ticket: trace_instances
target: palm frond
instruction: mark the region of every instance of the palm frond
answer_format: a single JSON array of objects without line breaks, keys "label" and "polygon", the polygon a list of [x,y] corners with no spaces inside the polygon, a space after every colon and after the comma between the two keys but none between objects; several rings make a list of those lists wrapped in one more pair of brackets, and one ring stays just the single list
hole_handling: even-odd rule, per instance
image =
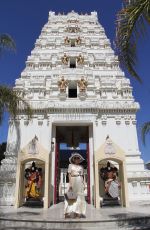
[{"label": "palm frond", "polygon": [[18,92],[15,91],[11,88],[4,86],[0,85],[0,125],[3,119],[3,115],[4,111],[8,111],[14,119],[15,119],[19,112],[19,103],[21,102],[23,104],[25,113],[27,114],[29,119],[32,117],[32,110],[29,105],[23,98],[18,95]]},{"label": "palm frond", "polygon": [[137,42],[139,38],[145,34],[145,24],[146,20],[150,25],[150,0],[125,0],[124,3],[124,8],[117,14],[116,29],[116,49],[121,65],[127,69],[130,74],[134,77],[140,82],[142,82],[141,78],[138,74],[135,69],[135,67],[137,63]]},{"label": "palm frond", "polygon": [[150,120],[149,122],[145,122],[142,126],[142,131],[141,132],[142,136],[142,140],[145,145],[145,140],[146,136],[150,131]]},{"label": "palm frond", "polygon": [[1,34],[0,37],[0,52],[4,49],[16,50],[16,45],[13,39],[10,35],[6,34]]}]

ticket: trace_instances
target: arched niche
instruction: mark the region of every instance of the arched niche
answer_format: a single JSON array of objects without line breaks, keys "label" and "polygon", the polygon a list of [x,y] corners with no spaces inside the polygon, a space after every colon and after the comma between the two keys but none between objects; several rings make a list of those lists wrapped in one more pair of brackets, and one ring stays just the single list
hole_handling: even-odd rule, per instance
[{"label": "arched niche", "polygon": [[36,137],[35,137],[19,152],[18,157],[17,165],[16,182],[16,187],[15,206],[16,208],[21,207],[24,201],[24,187],[25,183],[24,176],[25,168],[27,164],[34,161],[35,162],[42,165],[43,171],[44,171],[43,176],[44,185],[43,190],[43,196],[44,208],[48,208],[50,203],[49,196],[50,176],[50,167],[49,154],[47,150],[41,145]]},{"label": "arched niche", "polygon": [[[103,194],[103,190],[102,186],[104,186],[101,179],[99,175],[99,171],[102,164],[102,162],[113,161],[111,162],[116,162],[119,168],[119,175],[121,182],[122,187],[121,190],[121,194],[122,206],[128,207],[129,206],[128,195],[128,188],[126,170],[125,158],[125,154],[124,152],[119,146],[112,142],[110,138],[95,152],[95,206],[96,208],[100,208],[100,201],[102,197],[101,197]],[[108,152],[107,149],[107,145],[108,147]]]}]

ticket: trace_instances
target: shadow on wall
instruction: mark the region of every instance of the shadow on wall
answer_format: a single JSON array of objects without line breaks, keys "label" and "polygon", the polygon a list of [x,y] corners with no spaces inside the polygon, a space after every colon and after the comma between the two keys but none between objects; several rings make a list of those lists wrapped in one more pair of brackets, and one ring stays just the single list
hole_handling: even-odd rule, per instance
[{"label": "shadow on wall", "polygon": [[[18,227],[8,227],[2,226],[2,228],[0,228],[0,229],[5,230],[35,230],[35,227],[31,228],[33,227],[20,227],[22,226]],[[41,227],[39,228],[36,227],[36,230],[41,230]],[[42,228],[42,230],[47,230],[47,228]],[[59,230],[61,229],[56,229]],[[79,230],[81,229],[76,229]]]},{"label": "shadow on wall", "polygon": [[20,148],[21,138],[20,132],[20,128],[18,122],[13,122],[10,126],[10,134],[12,135],[14,131],[15,128],[16,138],[16,140],[15,141],[11,141],[10,138],[8,143],[4,142],[5,143],[0,144],[0,167],[2,164],[3,159],[5,159],[5,155],[17,155]]},{"label": "shadow on wall", "polygon": [[12,142],[10,138],[9,141],[7,144],[6,150],[6,154],[9,153],[11,155],[17,155],[20,149],[21,138],[20,131],[20,127],[18,122],[13,122],[10,126],[10,136],[12,136],[14,132],[15,134],[16,132],[16,139],[13,141]]},{"label": "shadow on wall", "polygon": [[6,142],[2,142],[4,143],[0,144],[0,164],[1,166],[1,162],[5,157],[4,152],[5,154],[6,148],[7,143]]}]

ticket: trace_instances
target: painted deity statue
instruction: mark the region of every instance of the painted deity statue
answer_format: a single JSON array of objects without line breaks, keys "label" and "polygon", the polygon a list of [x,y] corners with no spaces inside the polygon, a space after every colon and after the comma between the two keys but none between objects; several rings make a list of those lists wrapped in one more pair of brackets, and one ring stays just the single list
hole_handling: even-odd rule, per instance
[{"label": "painted deity statue", "polygon": [[68,85],[68,81],[64,79],[63,75],[61,79],[61,80],[58,81],[58,86],[60,90],[60,93],[65,93],[66,91],[66,89]]},{"label": "painted deity statue", "polygon": [[87,86],[88,85],[86,79],[85,81],[84,77],[81,77],[81,80],[78,81],[78,84],[80,92],[86,92]]},{"label": "painted deity statue", "polygon": [[40,198],[40,193],[42,185],[42,170],[41,168],[37,168],[34,161],[33,163],[32,161],[32,166],[29,168],[25,169],[25,177],[27,181],[26,185],[25,186],[25,197],[28,201],[29,198]]},{"label": "painted deity statue", "polygon": [[118,179],[118,169],[116,167],[112,167],[110,166],[110,162],[108,162],[107,165],[107,167],[102,167],[100,171],[100,175],[103,180],[105,185],[104,184],[105,188],[105,194],[109,197],[114,198],[118,198],[119,196],[119,191],[121,187],[120,183]]}]

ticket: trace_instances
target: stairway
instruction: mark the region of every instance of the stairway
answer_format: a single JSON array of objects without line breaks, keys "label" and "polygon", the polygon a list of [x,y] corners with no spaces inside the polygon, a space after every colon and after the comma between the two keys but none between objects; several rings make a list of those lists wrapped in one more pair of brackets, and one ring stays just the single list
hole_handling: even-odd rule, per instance
[{"label": "stairway", "polygon": [[143,229],[150,229],[150,216],[142,213],[136,213],[125,210],[127,209],[116,207],[118,208],[104,208],[100,210],[95,209],[92,205],[87,205],[87,217],[84,219],[64,219],[63,214],[63,202],[53,206],[47,210],[37,208],[27,208],[23,207],[16,210],[13,207],[1,209],[0,212],[0,230],[39,230],[54,229],[61,230],[59,229],[80,230],[97,230],[130,229],[134,230]]}]

